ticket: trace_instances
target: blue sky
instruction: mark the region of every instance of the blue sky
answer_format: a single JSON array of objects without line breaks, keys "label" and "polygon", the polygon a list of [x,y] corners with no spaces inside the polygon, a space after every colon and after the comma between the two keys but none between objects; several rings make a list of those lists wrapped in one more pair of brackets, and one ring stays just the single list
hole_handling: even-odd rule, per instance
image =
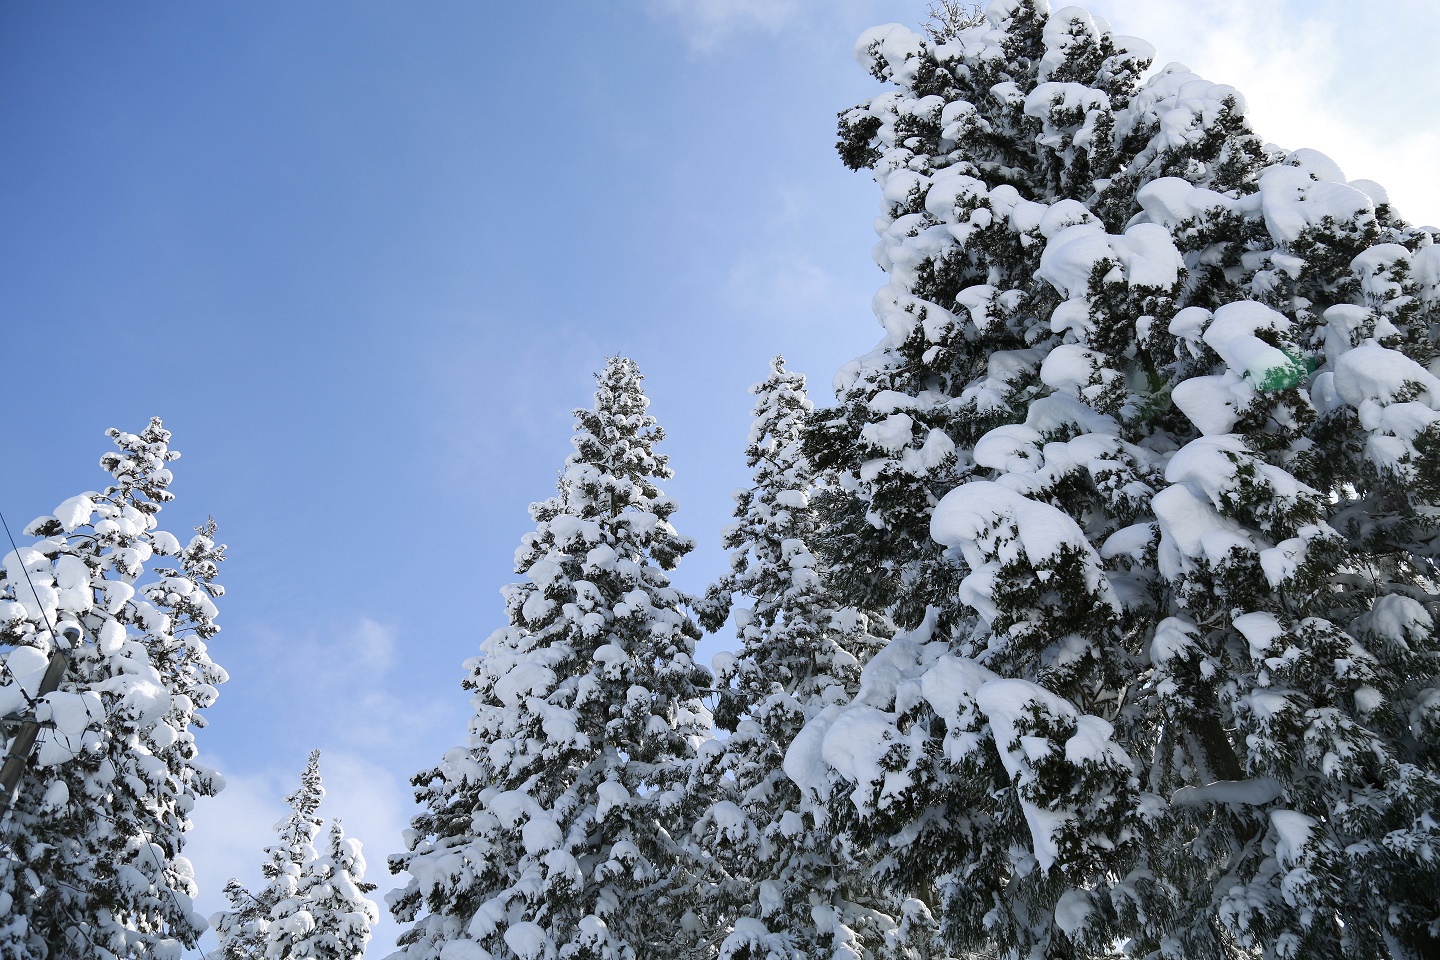
[{"label": "blue sky", "polygon": [[[7,468],[0,477],[0,506],[14,528],[78,491],[100,486],[106,426],[137,429],[158,413],[184,454],[162,526],[181,533],[213,513],[230,550],[215,658],[232,673],[200,742],[231,788],[198,808],[191,847],[210,911],[227,876],[253,881],[271,826],[311,747],[322,748],[327,804],[364,843],[382,893],[393,885],[382,864],[407,816],[407,778],[463,738],[467,710],[459,665],[503,619],[499,597],[532,500],[548,496],[568,447],[572,407],[589,404],[593,373],[612,352],[636,357],[669,440],[678,527],[701,543],[676,578],[696,590],[719,572],[730,491],[743,484],[749,386],[781,352],[823,398],[834,370],[879,338],[867,305],[882,276],[869,259],[879,195],[867,177],[846,172],[833,153],[835,113],[878,89],[850,57],[854,37],[874,22],[923,20],[921,0],[625,0],[540,4],[313,2],[0,4],[0,355],[5,359]],[[1431,0],[1289,4],[1268,0],[1106,0],[1090,7],[1208,77],[1240,87],[1263,136],[1330,153],[1350,175],[1381,181],[1409,220],[1440,223],[1440,108],[1425,47],[1440,30]],[[394,930],[387,925],[370,956],[384,956]]]}]

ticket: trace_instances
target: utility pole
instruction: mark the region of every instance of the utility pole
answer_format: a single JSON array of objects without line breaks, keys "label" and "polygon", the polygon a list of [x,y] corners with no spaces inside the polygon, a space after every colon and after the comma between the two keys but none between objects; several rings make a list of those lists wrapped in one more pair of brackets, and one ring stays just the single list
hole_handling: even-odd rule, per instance
[{"label": "utility pole", "polygon": [[[18,790],[21,776],[28,765],[42,724],[33,714],[19,723],[19,730],[11,742],[9,751],[0,767],[0,818],[4,815],[13,803]],[[69,664],[68,650],[78,645],[82,636],[81,628],[76,623],[65,623],[60,625],[55,647],[34,699],[41,699],[57,689]]]}]

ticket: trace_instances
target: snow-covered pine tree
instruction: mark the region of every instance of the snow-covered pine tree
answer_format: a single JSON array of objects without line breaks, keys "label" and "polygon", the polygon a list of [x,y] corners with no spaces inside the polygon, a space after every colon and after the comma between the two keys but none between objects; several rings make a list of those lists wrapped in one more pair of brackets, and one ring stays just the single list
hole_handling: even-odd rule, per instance
[{"label": "snow-covered pine tree", "polygon": [[1269,149],[1248,128],[1241,95],[1173,64],[1139,84],[1151,50],[1072,6],[1051,14],[1044,0],[996,0],[981,24],[940,25],[929,39],[894,25],[867,32],[856,52],[893,89],[842,115],[840,152],[852,168],[872,167],[886,199],[876,256],[891,278],[874,301],[886,338],[837,377],[839,406],[818,416],[808,447],[849,493],[827,504],[829,554],[855,557],[848,581],[856,596],[884,601],[907,628],[867,665],[851,706],[813,721],[791,750],[787,770],[828,766],[856,785],[857,839],[891,849],[894,881],[918,893],[936,883],[950,947],[1032,957],[1101,955],[1126,936],[1134,952],[1171,956],[1429,956],[1440,933],[1437,751],[1436,537],[1440,380],[1431,373],[1440,300],[1440,245],[1398,219],[1376,184],[1350,181],[1318,152]]},{"label": "snow-covered pine tree", "polygon": [[377,887],[364,881],[366,866],[359,841],[345,836],[341,822],[337,819],[331,822],[326,853],[309,864],[305,894],[305,908],[311,920],[310,930],[296,939],[290,953],[279,956],[320,960],[361,960],[371,937],[371,929],[379,920],[378,906],[364,895]]},{"label": "snow-covered pine tree", "polygon": [[738,957],[865,957],[901,955],[902,906],[870,884],[867,869],[830,830],[824,808],[810,801],[782,771],[783,755],[806,721],[828,707],[848,701],[857,689],[860,664],[880,641],[870,635],[868,617],[835,601],[809,545],[816,535],[812,471],[800,448],[804,422],[811,410],[803,375],[788,371],[777,356],[766,379],[751,389],[757,397],[746,452],[747,465],[754,471],[752,485],[736,494],[735,522],[725,530],[724,544],[730,551],[730,570],[708,589],[700,621],[709,630],[719,630],[731,612],[737,594],[752,605],[733,609],[741,649],[717,658],[718,702],[715,721],[731,735],[711,745],[702,769],[711,782],[707,793],[719,798],[700,824],[708,851],[723,868],[726,880],[715,887],[720,922],[713,934],[722,960]]},{"label": "snow-covered pine tree", "polygon": [[364,881],[365,865],[359,841],[345,837],[340,821],[332,821],[325,856],[314,845],[323,823],[317,812],[326,793],[319,768],[320,751],[311,751],[297,790],[286,798],[291,812],[274,826],[278,842],[266,848],[262,875],[266,883],[254,894],[233,878],[224,889],[232,908],[211,917],[220,945],[219,955],[230,960],[297,960],[357,960],[364,955],[372,926],[379,921],[378,907],[363,895],[376,887]]},{"label": "snow-covered pine tree", "polygon": [[319,750],[311,752],[297,789],[285,799],[291,811],[274,826],[278,842],[267,847],[261,873],[265,883],[257,893],[251,893],[233,878],[224,889],[231,908],[210,918],[220,944],[221,955],[229,960],[250,960],[254,958],[289,956],[288,950],[311,925],[307,907],[311,870],[318,857],[314,843],[323,823],[317,812],[326,792],[319,770]]},{"label": "snow-covered pine tree", "polygon": [[[197,763],[194,729],[204,725],[196,711],[212,704],[226,675],[209,657],[205,642],[216,634],[214,598],[223,592],[214,579],[224,554],[209,523],[186,544],[157,527],[160,508],[172,499],[169,463],[179,457],[158,418],[137,434],[108,431],[118,449],[100,459],[113,481],[104,491],[79,494],[30,524],[26,533],[45,538],[7,554],[0,566],[0,717],[35,713],[46,723],[33,766],[24,773],[12,810],[0,824],[0,956],[21,960],[75,956],[113,958],[178,956],[182,946],[193,946],[206,924],[193,910],[193,870],[181,853],[195,797],[212,795],[222,786],[218,775]],[[36,703],[33,698],[52,649],[51,625],[75,622],[84,632],[58,690]]]},{"label": "snow-covered pine tree", "polygon": [[599,375],[594,407],[576,411],[575,449],[562,470],[556,496],[530,507],[537,529],[523,537],[515,567],[526,579],[504,589],[509,624],[492,634],[466,668],[476,710],[468,746],[449,751],[439,766],[414,780],[425,811],[414,819],[406,853],[391,857],[391,871],[410,873],[409,884],[388,897],[397,920],[410,925],[395,956],[413,960],[554,960],[634,960],[685,955],[695,931],[685,930],[680,830],[698,817],[686,788],[698,743],[708,732],[708,715],[701,701],[711,676],[691,659],[699,631],[665,574],[693,547],[669,522],[677,506],[655,484],[672,474],[655,445],[664,435],[650,414],[635,362],[616,356]]}]

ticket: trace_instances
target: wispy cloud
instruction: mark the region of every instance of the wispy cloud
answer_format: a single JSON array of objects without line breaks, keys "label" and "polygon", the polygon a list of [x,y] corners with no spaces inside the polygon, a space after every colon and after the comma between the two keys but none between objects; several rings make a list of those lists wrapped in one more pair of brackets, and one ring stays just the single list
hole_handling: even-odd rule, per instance
[{"label": "wispy cloud", "polygon": [[736,303],[751,309],[760,309],[779,318],[821,317],[835,304],[841,283],[835,277],[801,251],[770,251],[751,252],[742,256],[732,267],[729,278],[730,293]]},{"label": "wispy cloud", "polygon": [[656,13],[677,22],[683,29],[692,47],[700,51],[708,51],[735,34],[754,31],[771,34],[777,33],[795,22],[802,8],[801,0],[652,0],[651,9]]},{"label": "wispy cloud", "polygon": [[440,700],[418,696],[397,677],[397,647],[401,639],[395,627],[362,617],[331,632],[296,635],[286,630],[251,628],[262,658],[285,663],[287,668],[267,677],[270,697],[285,704],[296,729],[306,731],[313,742],[303,747],[331,744],[374,754],[399,751],[411,756],[416,742],[423,742],[437,730],[464,731],[460,698]]}]

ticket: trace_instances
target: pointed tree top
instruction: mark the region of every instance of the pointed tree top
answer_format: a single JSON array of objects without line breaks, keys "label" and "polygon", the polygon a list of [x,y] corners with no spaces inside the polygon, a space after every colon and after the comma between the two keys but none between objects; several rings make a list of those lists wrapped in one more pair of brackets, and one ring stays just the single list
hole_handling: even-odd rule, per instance
[{"label": "pointed tree top", "polygon": [[648,477],[667,479],[672,475],[666,457],[653,451],[654,444],[665,437],[664,431],[648,413],[649,401],[642,389],[643,378],[634,361],[625,357],[615,356],[608,359],[602,371],[596,375],[597,387],[592,408],[575,410],[577,429],[572,441],[575,451],[567,462],[567,467],[586,464],[600,467],[606,473],[629,478]]},{"label": "pointed tree top", "polygon": [[301,776],[300,785],[296,791],[287,797],[286,801],[298,815],[307,818],[313,818],[318,810],[319,806],[325,795],[325,791],[319,768],[320,751],[316,749],[309,754],[307,765]]}]

